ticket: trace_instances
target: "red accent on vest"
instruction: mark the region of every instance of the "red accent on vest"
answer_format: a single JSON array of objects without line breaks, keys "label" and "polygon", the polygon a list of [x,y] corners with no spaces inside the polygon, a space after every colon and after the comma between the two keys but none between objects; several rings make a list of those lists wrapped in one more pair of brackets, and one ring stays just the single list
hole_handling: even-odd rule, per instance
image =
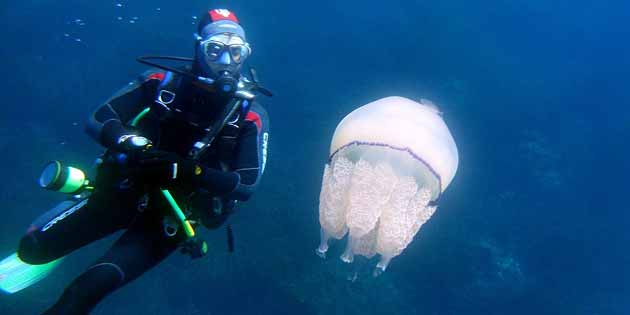
[{"label": "red accent on vest", "polygon": [[262,122],[259,114],[252,111],[249,111],[246,116],[245,119],[247,121],[251,121],[255,123],[259,132],[262,130]]},{"label": "red accent on vest", "polygon": [[161,72],[151,73],[147,78],[147,80],[156,79],[160,81],[164,80],[165,76],[165,73]]}]

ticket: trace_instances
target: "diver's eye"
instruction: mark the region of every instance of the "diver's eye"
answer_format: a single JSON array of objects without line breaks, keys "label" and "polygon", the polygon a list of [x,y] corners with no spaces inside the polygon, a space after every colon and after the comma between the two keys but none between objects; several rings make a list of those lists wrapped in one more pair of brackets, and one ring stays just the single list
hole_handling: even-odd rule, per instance
[{"label": "diver's eye", "polygon": [[223,48],[223,46],[215,43],[210,43],[206,45],[206,47],[205,52],[208,58],[214,60],[218,58]]},{"label": "diver's eye", "polygon": [[230,53],[233,60],[237,63],[241,63],[244,59],[248,57],[248,51],[244,45],[234,45],[230,46]]},{"label": "diver's eye", "polygon": [[232,46],[230,49],[230,53],[232,58],[236,63],[240,63],[241,61],[242,53],[242,49],[241,51],[240,47]]}]

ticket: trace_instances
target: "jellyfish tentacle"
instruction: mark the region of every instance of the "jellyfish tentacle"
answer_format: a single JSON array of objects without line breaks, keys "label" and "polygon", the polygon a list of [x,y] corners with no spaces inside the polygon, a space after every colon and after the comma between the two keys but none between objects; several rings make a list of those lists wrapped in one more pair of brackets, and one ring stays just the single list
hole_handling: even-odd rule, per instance
[{"label": "jellyfish tentacle", "polygon": [[321,227],[332,237],[339,239],[343,238],[347,232],[346,220],[345,216],[347,205],[347,194],[350,176],[353,166],[352,162],[345,158],[341,157],[332,162],[331,165],[326,165],[322,182],[322,190],[320,194],[320,199],[319,218]]},{"label": "jellyfish tentacle", "polygon": [[330,239],[330,235],[322,228],[321,230],[320,228],[320,244],[318,248],[316,250],[316,254],[320,257],[324,259],[326,258],[326,254],[329,248],[329,247],[328,243]]},{"label": "jellyfish tentacle", "polygon": [[376,242],[376,247],[378,252],[382,258],[378,266],[381,270],[375,272],[380,274],[385,271],[386,266],[392,258],[400,254],[406,247],[404,240],[408,235],[409,228],[412,223],[409,218],[410,204],[411,200],[416,194],[418,186],[414,178],[407,176],[402,176],[399,180],[395,188],[391,199],[387,206],[387,210],[381,218],[381,224]]},{"label": "jellyfish tentacle", "polygon": [[376,277],[380,276],[381,274],[385,272],[390,262],[393,257],[384,255],[382,255],[373,272],[373,276]]},{"label": "jellyfish tentacle", "polygon": [[392,189],[396,182],[396,177],[391,166],[385,163],[380,163],[373,167],[367,160],[360,159],[355,166],[350,185],[348,212],[346,216],[347,224],[350,230],[350,234],[357,238],[361,237],[373,230],[377,223],[382,211],[383,207],[390,198]]},{"label": "jellyfish tentacle", "polygon": [[348,238],[348,241],[345,249],[344,252],[340,257],[341,260],[346,263],[352,263],[354,259],[353,244],[355,242],[355,238],[350,234]]},{"label": "jellyfish tentacle", "polygon": [[376,249],[375,247],[377,232],[379,228],[379,223],[377,222],[376,226],[370,231],[366,234],[359,238],[355,238],[352,244],[352,250],[355,255],[360,255],[365,257],[369,259],[369,258],[373,257],[376,253]]}]

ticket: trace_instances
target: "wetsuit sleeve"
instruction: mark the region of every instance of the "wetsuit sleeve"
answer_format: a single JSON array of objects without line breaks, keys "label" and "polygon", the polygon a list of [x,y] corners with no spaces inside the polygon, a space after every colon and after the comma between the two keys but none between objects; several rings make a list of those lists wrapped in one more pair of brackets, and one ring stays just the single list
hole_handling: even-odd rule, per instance
[{"label": "wetsuit sleeve", "polygon": [[264,171],[267,157],[267,149],[269,137],[269,123],[266,111],[259,105],[254,103],[247,115],[239,136],[239,141],[236,150],[235,158],[231,166],[234,171],[239,175],[239,181],[234,190],[227,197],[239,200],[245,200],[249,199],[257,186]]},{"label": "wetsuit sleeve", "polygon": [[202,188],[215,193],[226,198],[244,201],[248,200],[254,191],[260,179],[265,167],[267,151],[267,145],[269,137],[269,124],[267,115],[263,108],[256,104],[250,110],[241,128],[236,149],[235,156],[230,166],[232,170],[227,172],[213,169],[205,169],[199,180],[198,185]]},{"label": "wetsuit sleeve", "polygon": [[164,73],[152,71],[143,74],[136,80],[116,93],[103,104],[96,108],[89,117],[86,128],[86,132],[98,142],[107,148],[111,148],[117,144],[117,141],[122,135],[134,133],[126,129],[125,125],[146,107],[150,105],[154,98],[156,89],[159,83],[164,77]]}]

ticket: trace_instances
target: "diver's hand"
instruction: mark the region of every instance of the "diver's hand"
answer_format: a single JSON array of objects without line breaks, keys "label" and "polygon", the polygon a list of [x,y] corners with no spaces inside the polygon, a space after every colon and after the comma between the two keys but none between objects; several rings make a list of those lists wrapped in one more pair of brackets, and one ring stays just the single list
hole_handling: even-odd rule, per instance
[{"label": "diver's hand", "polygon": [[148,185],[158,185],[164,188],[175,184],[190,183],[195,176],[201,174],[202,168],[192,160],[181,158],[177,154],[169,152],[156,150],[149,150],[137,156],[134,160],[130,161],[130,170],[135,180]]},{"label": "diver's hand", "polygon": [[122,151],[127,152],[134,152],[146,150],[150,149],[152,146],[152,142],[148,138],[141,136],[130,134],[126,134],[128,135],[123,135],[119,137],[117,141],[117,145]]}]

